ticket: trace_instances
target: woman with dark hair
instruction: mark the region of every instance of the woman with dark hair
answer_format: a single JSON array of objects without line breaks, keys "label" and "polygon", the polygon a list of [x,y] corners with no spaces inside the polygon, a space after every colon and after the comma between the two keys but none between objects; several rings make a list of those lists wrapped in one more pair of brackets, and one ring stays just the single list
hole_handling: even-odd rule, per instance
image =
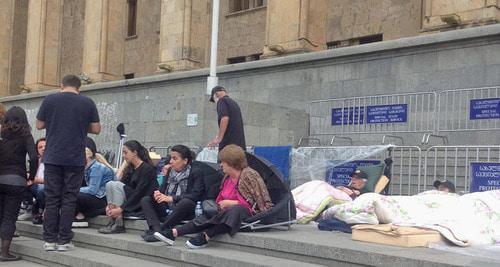
[{"label": "woman with dark hair", "polygon": [[106,214],[109,218],[109,223],[104,227],[98,230],[100,233],[107,234],[121,233],[125,231],[123,218],[125,214],[137,214],[141,209],[140,200],[145,196],[152,195],[154,191],[158,189],[158,183],[156,179],[156,170],[150,159],[148,152],[138,141],[132,140],[125,142],[123,149],[123,159],[129,164],[124,171],[121,181],[111,181],[106,184],[106,197],[107,199]]},{"label": "woman with dark hair", "polygon": [[165,177],[160,190],[154,191],[153,196],[146,196],[142,198],[141,203],[142,210],[148,223],[149,229],[142,236],[145,241],[150,242],[160,241],[152,234],[161,230],[160,224],[163,220],[163,228],[171,228],[177,225],[184,220],[191,220],[194,216],[194,211],[197,201],[201,200],[204,193],[204,185],[200,170],[191,164],[193,160],[193,153],[189,148],[183,145],[176,145],[170,149],[170,161],[162,170]]},{"label": "woman with dark hair", "polygon": [[221,162],[221,168],[225,175],[222,184],[220,192],[216,199],[219,210],[217,214],[210,218],[203,216],[198,217],[184,225],[154,233],[154,236],[169,245],[173,245],[175,238],[184,235],[198,233],[198,235],[189,239],[186,243],[187,247],[192,249],[201,248],[207,245],[209,239],[215,236],[227,233],[233,235],[239,230],[241,222],[248,217],[255,214],[266,211],[271,208],[273,204],[271,200],[263,179],[257,172],[248,166],[244,152],[241,147],[232,144],[224,147],[219,153],[219,158]]},{"label": "woman with dark hair", "polygon": [[105,213],[103,212],[107,204],[106,197],[106,184],[115,179],[115,176],[111,166],[97,151],[95,142],[88,136],[85,141],[86,162],[84,174],[84,178],[85,186],[82,186],[79,191],[77,197],[75,216],[72,227],[87,227],[89,226],[87,218],[92,218]]},{"label": "woman with dark hair", "polygon": [[[14,106],[6,112],[0,133],[1,137],[0,144],[0,228],[1,246],[0,261],[10,261],[19,260],[20,258],[10,254],[10,246],[16,227],[15,223],[18,216],[19,210],[23,195],[27,187],[27,181],[34,179],[37,168],[37,156],[34,142],[25,112],[21,107]],[[29,155],[29,177],[27,177],[26,162],[26,155]]]},{"label": "woman with dark hair", "polygon": [[35,200],[32,211],[32,220],[33,224],[43,224],[43,218],[42,214],[45,207],[44,186],[44,164],[42,161],[43,155],[45,150],[46,140],[45,138],[41,138],[37,140],[35,145],[37,150],[38,156],[38,163],[39,163],[37,172],[33,181],[28,183],[28,185],[32,182],[31,189],[32,195],[34,196]]}]

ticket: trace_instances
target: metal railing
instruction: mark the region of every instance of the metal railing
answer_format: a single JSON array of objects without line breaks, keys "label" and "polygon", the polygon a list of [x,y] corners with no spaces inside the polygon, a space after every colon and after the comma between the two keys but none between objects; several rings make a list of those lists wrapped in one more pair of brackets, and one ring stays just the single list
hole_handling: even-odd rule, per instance
[{"label": "metal railing", "polygon": [[500,129],[500,118],[498,117],[500,101],[500,86],[494,87],[472,88],[463,89],[447,90],[440,92],[438,96],[438,122],[437,131],[460,131],[483,130],[493,130]]},{"label": "metal railing", "polygon": [[[436,111],[437,95],[435,92],[420,92],[414,93],[343,98],[313,101],[309,104],[311,131],[311,135],[339,134],[352,133],[376,133],[399,132],[432,132],[436,128],[434,119]],[[400,111],[396,118],[390,116],[393,112],[397,113]]]},{"label": "metal railing", "polygon": [[[292,186],[320,177],[325,174],[325,168],[328,164],[319,164],[323,162],[345,160],[349,158],[356,160],[383,160],[389,158],[393,161],[390,167],[390,177],[389,195],[414,195],[433,188],[433,181],[438,180],[449,180],[454,183],[457,192],[469,192],[471,183],[470,172],[470,162],[500,162],[500,145],[482,146],[453,146],[441,145],[439,146],[432,146],[424,150],[418,146],[391,146],[385,149],[366,154],[365,152],[378,146],[304,147],[297,149],[298,153],[303,155],[299,158],[300,162],[295,162],[291,176]],[[300,181],[293,181],[298,177]],[[299,174],[295,178],[293,174]]]},{"label": "metal railing", "polygon": [[425,155],[423,169],[422,187],[419,186],[419,192],[431,189],[433,181],[446,179],[452,181],[455,185],[457,192],[469,192],[470,188],[470,162],[500,162],[500,145],[493,145],[491,146],[432,146],[425,151]]}]

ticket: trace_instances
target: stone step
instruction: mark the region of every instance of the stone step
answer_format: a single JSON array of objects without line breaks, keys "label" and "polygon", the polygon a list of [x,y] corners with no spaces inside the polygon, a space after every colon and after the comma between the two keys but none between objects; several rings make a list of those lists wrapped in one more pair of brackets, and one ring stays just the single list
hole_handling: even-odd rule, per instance
[{"label": "stone step", "polygon": [[[258,258],[264,255],[280,261],[289,260],[302,263],[306,267],[306,263],[333,266],[483,266],[486,260],[479,257],[468,256],[426,248],[407,248],[360,242],[351,240],[351,235],[337,232],[331,232],[319,231],[314,224],[308,225],[293,225],[290,231],[284,231],[274,230],[266,232],[257,232],[249,233],[241,232],[232,237],[226,235],[212,239],[209,247],[199,251],[210,251],[211,257],[222,250],[230,252],[244,252]],[[204,265],[193,260],[193,256],[184,247],[184,239],[178,241],[175,247],[167,249],[159,243],[148,244],[142,241],[138,233],[145,229],[145,221],[137,220],[126,220],[127,234],[108,236],[97,234],[95,229],[77,229],[76,242],[82,241],[92,247],[97,247],[101,250],[109,249],[114,253],[130,253],[128,248],[133,247],[138,256],[144,256],[152,261],[151,255],[177,260],[184,254],[183,260]],[[42,228],[32,227],[31,223],[21,222],[18,226],[19,231],[40,234]],[[95,227],[106,223],[106,218],[102,216],[91,220],[91,224]]]},{"label": "stone step", "polygon": [[23,256],[23,258],[49,266],[56,266],[103,267],[118,267],[131,266],[140,267],[144,266],[153,267],[167,266],[167,265],[145,260],[138,259],[133,257],[118,255],[95,250],[78,247],[71,251],[63,252],[47,252],[42,248],[43,242],[38,239],[23,236],[15,239],[12,245],[12,251]]},{"label": "stone step", "polygon": [[[167,262],[176,266],[246,266],[250,267],[261,266],[325,266],[323,265],[313,264],[297,260],[293,260],[270,256],[262,255],[257,255],[253,253],[242,251],[237,248],[227,248],[221,249],[220,242],[212,242],[209,247],[198,250],[192,250],[185,247],[186,238],[179,238],[173,247],[164,245],[162,242],[150,243],[145,243],[137,233],[126,233],[114,235],[105,235],[97,233],[96,229],[90,228],[86,229],[74,229],[75,235],[73,242],[81,247],[119,255],[132,255],[136,258],[159,262]],[[36,238],[40,238],[42,231],[42,227],[28,222],[18,222],[18,231],[23,235],[27,235]],[[134,221],[138,224],[141,221]]]},{"label": "stone step", "polygon": [[44,265],[37,263],[28,261],[23,259],[23,260],[11,262],[2,262],[1,266],[4,267],[44,267],[49,265]]},{"label": "stone step", "polygon": [[[288,231],[274,229],[266,232],[240,232],[233,236],[225,235],[212,239],[211,242],[223,248],[234,249],[251,253],[330,266],[452,266],[478,266],[477,262],[484,261],[479,257],[473,257],[426,248],[406,248],[353,241],[350,234],[331,232],[319,231],[316,225],[311,223],[307,225],[296,224]],[[144,220],[126,220],[126,228],[131,232],[141,233],[148,227]],[[89,221],[94,228],[107,224],[106,216],[99,216]]]}]

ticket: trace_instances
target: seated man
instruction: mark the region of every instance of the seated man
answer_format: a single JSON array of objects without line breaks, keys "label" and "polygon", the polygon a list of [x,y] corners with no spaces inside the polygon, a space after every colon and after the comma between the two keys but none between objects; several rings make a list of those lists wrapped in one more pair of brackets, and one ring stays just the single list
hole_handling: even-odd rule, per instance
[{"label": "seated man", "polygon": [[338,189],[344,192],[350,196],[353,200],[360,195],[367,192],[364,187],[368,179],[368,177],[366,173],[360,170],[355,170],[351,175],[351,181],[347,187],[341,186],[335,187]]},{"label": "seated man", "polygon": [[435,182],[434,180],[433,186],[439,191],[441,191],[451,193],[455,193],[455,187],[453,183],[451,181],[447,180],[442,181],[438,180],[436,180]]}]

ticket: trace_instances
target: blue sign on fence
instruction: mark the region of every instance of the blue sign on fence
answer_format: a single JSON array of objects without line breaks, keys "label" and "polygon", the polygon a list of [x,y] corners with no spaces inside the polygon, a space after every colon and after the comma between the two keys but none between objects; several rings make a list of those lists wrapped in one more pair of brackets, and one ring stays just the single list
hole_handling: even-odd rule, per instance
[{"label": "blue sign on fence", "polygon": [[343,108],[333,108],[332,111],[332,125],[345,125],[362,124],[364,123],[364,119],[365,107],[345,107]]},{"label": "blue sign on fence", "polygon": [[485,119],[500,119],[500,98],[490,98],[488,99],[476,99],[470,100],[470,120]]},{"label": "blue sign on fence", "polygon": [[[362,166],[375,165],[380,164],[380,160],[359,160],[345,163],[341,165],[334,167],[327,167],[325,181],[334,186],[347,186],[350,182],[350,175],[355,171],[358,166]],[[335,161],[331,162],[335,164]]]},{"label": "blue sign on fence", "polygon": [[484,191],[495,190],[500,189],[500,163],[488,162],[471,162],[471,181],[470,192],[479,192]]},{"label": "blue sign on fence", "polygon": [[398,123],[407,122],[407,104],[396,104],[394,105],[387,105],[367,106],[367,123]]}]

